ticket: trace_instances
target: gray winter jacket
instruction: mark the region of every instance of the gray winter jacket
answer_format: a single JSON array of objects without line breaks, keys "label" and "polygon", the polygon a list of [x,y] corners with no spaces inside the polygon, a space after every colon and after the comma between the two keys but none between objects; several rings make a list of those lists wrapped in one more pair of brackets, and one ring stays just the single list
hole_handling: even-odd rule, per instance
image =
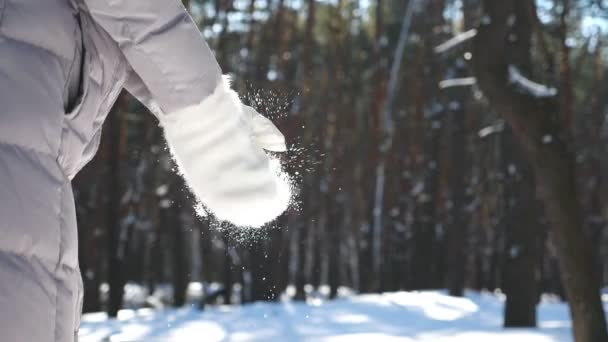
[{"label": "gray winter jacket", "polygon": [[[98,147],[102,123],[122,88],[126,88],[158,116],[181,172],[198,198],[221,219],[243,224],[260,226],[284,211],[288,191],[271,167],[271,162],[261,148],[280,151],[285,149],[283,138],[274,126],[243,105],[222,77],[219,65],[179,0],[0,0],[0,342],[73,341],[76,337],[82,301],[82,284],[78,265],[76,219],[70,180],[94,155]],[[239,185],[238,179],[252,180]],[[246,212],[257,214],[247,218]]]}]

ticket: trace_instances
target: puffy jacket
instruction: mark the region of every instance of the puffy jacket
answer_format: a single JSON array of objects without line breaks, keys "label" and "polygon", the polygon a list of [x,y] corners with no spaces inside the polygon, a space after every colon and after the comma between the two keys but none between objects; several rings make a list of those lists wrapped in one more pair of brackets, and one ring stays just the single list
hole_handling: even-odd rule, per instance
[{"label": "puffy jacket", "polygon": [[[76,339],[82,302],[82,284],[78,264],[75,210],[70,180],[94,155],[98,147],[102,124],[122,88],[126,88],[157,115],[181,172],[198,198],[220,218],[240,224],[260,226],[284,211],[289,192],[284,181],[271,169],[269,160],[261,148],[284,151],[284,141],[275,127],[242,105],[223,77],[216,60],[179,0],[0,0],[0,341],[72,341]],[[245,184],[234,180],[246,178]]]}]

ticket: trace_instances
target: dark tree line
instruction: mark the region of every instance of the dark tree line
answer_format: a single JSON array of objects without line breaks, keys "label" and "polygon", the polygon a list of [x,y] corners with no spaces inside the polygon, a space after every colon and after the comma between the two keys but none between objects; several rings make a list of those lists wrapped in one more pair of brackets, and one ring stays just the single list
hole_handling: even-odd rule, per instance
[{"label": "dark tree line", "polygon": [[[188,283],[202,283],[209,289],[198,304],[276,300],[292,284],[295,300],[304,300],[323,285],[329,285],[328,297],[337,297],[340,286],[367,292],[447,288],[451,295],[463,296],[465,289],[500,291],[506,294],[505,326],[534,326],[540,293],[552,292],[569,301],[577,341],[607,341],[605,319],[600,300],[600,288],[607,283],[606,191],[607,141],[606,32],[592,26],[589,19],[608,20],[606,1],[461,0],[375,0],[369,7],[357,0],[316,1],[196,0],[185,2],[225,71],[234,75],[239,93],[261,112],[273,118],[285,134],[292,151],[281,158],[298,186],[297,203],[270,227],[251,233],[219,228],[212,218],[196,216],[192,198],[175,171],[155,118],[125,93],[120,97],[106,123],[99,154],[74,181],[78,210],[81,267],[85,284],[85,311],[107,310],[113,316],[124,304],[124,284],[137,282],[150,293],[170,283],[172,305],[181,306],[188,302]],[[212,282],[221,284],[218,290],[210,291]]]}]

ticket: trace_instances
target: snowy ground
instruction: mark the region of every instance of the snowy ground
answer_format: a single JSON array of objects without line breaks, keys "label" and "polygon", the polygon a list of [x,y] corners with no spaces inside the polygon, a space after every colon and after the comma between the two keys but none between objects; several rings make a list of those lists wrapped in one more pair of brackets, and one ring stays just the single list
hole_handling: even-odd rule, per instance
[{"label": "snowy ground", "polygon": [[[467,293],[467,298],[450,297],[441,292],[401,292],[376,295],[361,295],[329,302],[318,301],[307,304],[290,302],[274,303],[258,303],[250,305],[211,308],[202,312],[189,308],[155,311],[148,309],[120,311],[118,320],[107,320],[105,313],[85,314],[80,332],[80,342],[99,341],[257,341],[373,341],[406,342],[415,341],[452,342],[501,341],[534,342],[572,341],[567,308],[565,304],[545,300],[539,307],[539,329],[502,329],[503,301],[501,297],[490,294]],[[608,310],[608,301],[604,302]]]}]

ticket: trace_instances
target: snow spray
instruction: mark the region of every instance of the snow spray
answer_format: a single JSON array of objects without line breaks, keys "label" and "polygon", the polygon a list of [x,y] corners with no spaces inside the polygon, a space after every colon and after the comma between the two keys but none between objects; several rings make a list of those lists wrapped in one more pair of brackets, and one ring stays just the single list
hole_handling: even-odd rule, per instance
[{"label": "snow spray", "polygon": [[[271,169],[278,175],[284,185],[289,187],[290,198],[287,211],[294,211],[299,212],[301,208],[301,201],[299,195],[304,173],[314,171],[313,165],[319,163],[310,159],[310,153],[317,150],[308,146],[304,146],[301,140],[301,135],[298,135],[294,142],[288,145],[288,150],[284,153],[269,153]],[[229,239],[237,244],[250,244],[255,243],[265,238],[271,230],[281,228],[276,220],[258,228],[243,226],[237,226],[229,222],[219,220],[199,202],[196,211],[200,217],[205,218],[211,228],[223,232]],[[271,91],[264,91],[257,90],[247,93],[245,100],[255,109],[273,121],[286,117],[293,103],[293,96],[275,93]]]}]

